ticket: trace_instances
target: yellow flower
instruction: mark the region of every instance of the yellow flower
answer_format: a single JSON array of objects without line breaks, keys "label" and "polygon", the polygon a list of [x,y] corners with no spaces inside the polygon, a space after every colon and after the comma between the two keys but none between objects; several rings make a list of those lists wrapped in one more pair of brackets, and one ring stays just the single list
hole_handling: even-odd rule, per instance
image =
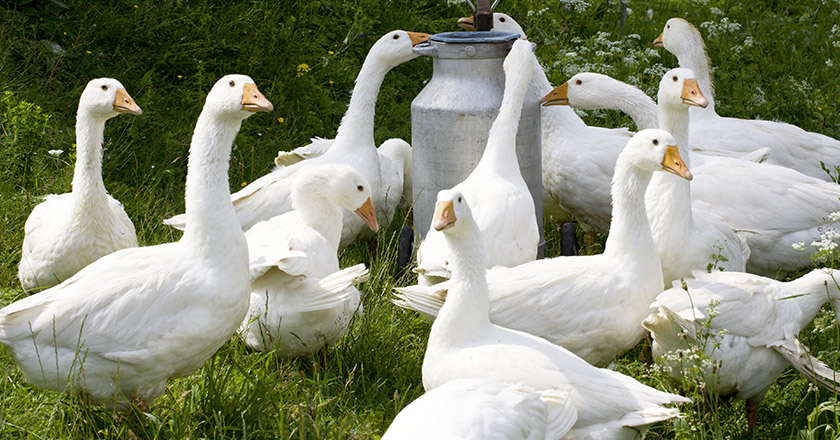
[{"label": "yellow flower", "polygon": [[92,54],[92,52],[88,50],[84,51],[87,53],[85,54]]},{"label": "yellow flower", "polygon": [[334,52],[330,50],[329,52],[328,50],[328,54],[330,55],[333,55],[334,53]]},{"label": "yellow flower", "polygon": [[182,75],[177,75],[178,80],[179,79],[182,79],[183,78]]},{"label": "yellow flower", "polygon": [[297,65],[296,72],[296,77],[300,77],[311,70],[309,65],[305,63],[304,63]]},{"label": "yellow flower", "polygon": [[818,107],[818,111],[822,111],[822,107],[820,107],[822,106]]},{"label": "yellow flower", "polygon": [[241,184],[241,187],[243,187],[247,186],[247,182],[245,181],[244,180]]},{"label": "yellow flower", "polygon": [[331,85],[335,83],[334,82],[333,80],[329,80],[329,84]]},{"label": "yellow flower", "polygon": [[280,123],[284,123],[285,121],[286,120],[282,117],[278,117],[277,120]]},{"label": "yellow flower", "polygon": [[139,8],[138,5],[134,5],[135,10],[136,9]]}]

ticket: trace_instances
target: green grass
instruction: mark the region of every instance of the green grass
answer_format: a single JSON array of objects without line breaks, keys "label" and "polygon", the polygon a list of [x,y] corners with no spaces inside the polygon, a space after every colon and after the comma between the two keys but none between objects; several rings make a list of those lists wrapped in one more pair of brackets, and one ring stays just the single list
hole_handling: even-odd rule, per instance
[{"label": "green grass", "polygon": [[[207,91],[216,79],[227,73],[248,73],[275,106],[275,111],[246,120],[237,139],[231,162],[231,190],[268,172],[276,152],[304,145],[311,136],[333,137],[365,53],[379,36],[395,28],[432,33],[456,30],[454,19],[468,14],[465,4],[448,5],[444,0],[265,2],[173,2],[165,7],[155,1],[66,2],[67,8],[48,0],[19,1],[0,7],[0,254],[0,306],[23,297],[16,278],[24,221],[41,195],[69,191],[74,153],[74,119],[78,96],[88,80],[102,75],[119,79],[145,112],[140,116],[121,116],[108,121],[103,172],[107,190],[123,203],[136,226],[141,243],[149,245],[178,239],[179,234],[160,224],[162,219],[182,211],[187,151],[193,126]],[[389,304],[397,235],[404,218],[400,215],[380,236],[379,252],[372,258],[365,243],[357,243],[342,253],[342,265],[364,262],[371,268],[371,279],[363,287],[365,313],[354,321],[348,335],[322,357],[286,361],[250,351],[234,337],[196,374],[173,382],[147,413],[136,410],[120,413],[89,406],[83,400],[27,386],[9,355],[0,347],[0,438],[379,438],[399,410],[422,393],[420,370],[429,324]],[[553,83],[560,84],[579,70],[596,70],[635,84],[653,96],[661,73],[677,64],[673,56],[650,45],[668,18],[679,15],[700,26],[714,64],[718,113],[727,116],[784,120],[839,139],[840,2],[833,0],[791,2],[731,0],[687,1],[631,0],[622,38],[618,2],[604,2],[504,0],[499,8],[522,23]],[[840,429],[836,410],[837,395],[812,387],[790,370],[771,388],[761,408],[756,438],[833,438]],[[431,76],[431,61],[419,58],[394,69],[386,78],[378,100],[375,137],[379,142],[391,137],[410,139],[410,103]],[[684,406],[685,420],[657,425],[647,438],[750,438],[741,402],[721,403],[710,413],[695,405]],[[834,365],[840,349],[836,323],[827,309],[802,336],[813,352]],[[673,390],[672,385],[654,368],[638,360],[640,348],[617,360],[615,368],[651,385]],[[630,119],[613,112],[597,111],[586,114],[587,123],[609,126],[630,125]],[[557,225],[547,224],[548,256],[558,254]],[[57,158],[46,153],[53,149],[64,150]]]}]

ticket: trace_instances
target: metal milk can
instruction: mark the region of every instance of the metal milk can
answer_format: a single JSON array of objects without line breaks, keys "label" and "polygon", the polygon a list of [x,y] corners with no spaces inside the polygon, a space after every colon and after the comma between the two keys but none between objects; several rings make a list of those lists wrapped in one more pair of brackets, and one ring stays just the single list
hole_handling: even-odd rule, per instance
[{"label": "metal milk can", "polygon": [[[429,45],[415,47],[416,52],[433,57],[433,76],[426,86],[415,98],[411,104],[414,206],[415,233],[424,238],[431,224],[437,192],[450,188],[465,179],[479,162],[486,145],[489,131],[501,105],[504,89],[503,62],[518,34],[499,32],[449,32],[431,36]],[[525,99],[516,139],[517,155],[520,169],[534,199],[540,236],[539,257],[544,256],[545,243],[543,238],[540,105],[536,94],[528,93]]]}]

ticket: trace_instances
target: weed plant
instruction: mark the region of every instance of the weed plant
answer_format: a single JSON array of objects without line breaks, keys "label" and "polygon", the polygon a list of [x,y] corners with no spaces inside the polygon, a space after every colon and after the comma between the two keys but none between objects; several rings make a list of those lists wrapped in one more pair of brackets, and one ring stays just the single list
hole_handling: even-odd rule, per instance
[{"label": "weed plant", "polygon": [[[145,112],[142,116],[113,118],[106,125],[103,173],[107,190],[124,204],[144,246],[175,240],[181,235],[161,224],[161,220],[182,211],[187,152],[195,120],[212,83],[226,73],[248,73],[275,106],[274,112],[246,120],[233,148],[230,175],[232,192],[270,170],[276,152],[304,145],[313,135],[333,138],[366,52],[378,37],[394,28],[431,33],[456,30],[455,19],[470,13],[466,4],[441,0],[329,0],[270,2],[117,0],[112,2],[17,0],[0,5],[0,282],[0,306],[24,297],[15,276],[26,217],[44,194],[69,192],[74,158],[74,118],[79,95],[89,79],[104,76],[118,78]],[[379,251],[372,256],[366,243],[356,243],[341,254],[342,266],[364,262],[371,270],[371,279],[362,286],[364,310],[338,345],[314,357],[284,361],[269,353],[252,353],[235,336],[195,374],[173,382],[148,410],[111,411],[87,405],[83,399],[29,387],[5,350],[0,347],[0,438],[130,438],[134,439],[211,438],[378,439],[399,410],[423,393],[420,371],[429,325],[423,319],[390,305],[398,233],[407,216],[401,214],[379,234]],[[677,64],[674,56],[650,45],[669,17],[682,16],[700,28],[713,63],[718,113],[728,117],[778,119],[840,139],[838,68],[840,57],[840,2],[834,0],[773,1],[719,0],[536,1],[503,0],[498,8],[521,22],[551,80],[558,85],[580,70],[594,70],[625,80],[653,96],[661,74]],[[757,432],[748,432],[742,402],[722,403],[708,410],[697,404],[683,406],[684,419],[655,426],[646,438],[836,438],[840,429],[836,395],[811,385],[792,370],[780,376],[761,405]],[[431,61],[420,58],[395,68],[385,79],[378,99],[375,138],[380,142],[391,137],[410,139],[410,103],[432,75]],[[840,340],[832,314],[826,308],[801,337],[814,353],[836,367]],[[658,369],[639,359],[641,347],[616,360],[612,367],[659,389],[676,390]],[[633,127],[630,119],[613,111],[582,112],[590,125]],[[549,257],[559,254],[557,225],[546,224]],[[582,253],[599,252],[604,236],[599,243]],[[410,275],[398,281],[401,286],[415,281]],[[837,257],[822,263],[837,268]],[[824,164],[829,171],[840,164]]]}]

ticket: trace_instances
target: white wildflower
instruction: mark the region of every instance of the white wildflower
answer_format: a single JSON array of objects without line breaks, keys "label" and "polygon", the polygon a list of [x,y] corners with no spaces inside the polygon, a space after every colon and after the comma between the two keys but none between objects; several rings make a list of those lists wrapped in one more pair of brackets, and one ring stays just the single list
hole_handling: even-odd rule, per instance
[{"label": "white wildflower", "polygon": [[829,214],[828,213],[827,219],[830,221],[835,222],[840,221],[840,211],[836,211]]},{"label": "white wildflower", "polygon": [[724,15],[724,12],[720,9],[716,7],[712,7],[711,9],[710,7],[710,12],[715,15],[722,16]]},{"label": "white wildflower", "polygon": [[652,9],[648,9],[646,12],[648,19],[653,19],[653,11]]},{"label": "white wildflower", "polygon": [[797,251],[804,251],[805,242],[796,242],[791,245],[794,250]]},{"label": "white wildflower", "polygon": [[47,152],[49,155],[57,157],[58,156],[62,153],[63,153],[63,150],[59,149],[54,149],[52,150],[48,150],[48,152]]}]

